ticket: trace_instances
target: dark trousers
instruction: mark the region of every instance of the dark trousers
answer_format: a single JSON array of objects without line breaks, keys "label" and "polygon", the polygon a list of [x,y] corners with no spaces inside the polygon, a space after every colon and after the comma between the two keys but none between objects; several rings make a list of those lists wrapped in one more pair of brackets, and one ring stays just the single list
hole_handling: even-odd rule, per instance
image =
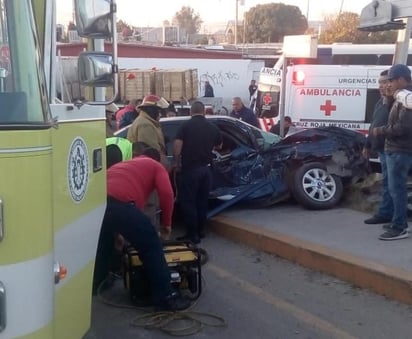
[{"label": "dark trousers", "polygon": [[186,228],[187,234],[192,237],[197,237],[201,233],[203,233],[206,224],[208,207],[208,198],[211,185],[211,176],[210,169],[208,166],[204,166],[188,170],[182,170],[178,182],[178,201]]},{"label": "dark trousers", "polygon": [[110,259],[113,252],[114,240],[114,234],[121,234],[138,252],[146,274],[150,282],[153,303],[157,304],[164,298],[173,292],[170,282],[170,272],[164,257],[163,247],[155,228],[151,223],[148,217],[131,203],[124,203],[110,197],[108,197],[106,209],[100,234],[96,258],[94,277],[94,281],[95,285],[105,279],[109,271]]}]

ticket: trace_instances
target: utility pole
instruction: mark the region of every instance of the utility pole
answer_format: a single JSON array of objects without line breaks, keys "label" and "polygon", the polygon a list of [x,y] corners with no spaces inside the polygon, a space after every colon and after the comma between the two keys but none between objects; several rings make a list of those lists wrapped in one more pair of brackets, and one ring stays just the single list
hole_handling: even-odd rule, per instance
[{"label": "utility pole", "polygon": [[344,3],[344,0],[341,0],[340,10],[339,11],[339,16],[342,12],[343,7]]},{"label": "utility pole", "polygon": [[238,1],[240,0],[235,0],[235,19],[234,36],[234,45],[237,46],[237,34],[238,18]]},{"label": "utility pole", "polygon": [[234,33],[235,37],[234,38],[234,42],[235,46],[237,46],[238,38],[237,40],[238,26],[238,17],[239,3],[240,1],[240,5],[243,6],[245,2],[245,0],[235,0],[235,22]]}]

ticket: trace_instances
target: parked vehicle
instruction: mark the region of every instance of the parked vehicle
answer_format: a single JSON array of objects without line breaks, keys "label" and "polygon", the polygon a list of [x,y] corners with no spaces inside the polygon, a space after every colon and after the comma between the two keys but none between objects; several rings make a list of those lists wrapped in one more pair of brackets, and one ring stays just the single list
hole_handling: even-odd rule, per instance
[{"label": "parked vehicle", "polygon": [[[212,168],[214,186],[210,194],[211,199],[224,201],[220,204],[215,205],[209,216],[216,214],[223,209],[240,201],[259,206],[268,206],[292,196],[303,206],[310,209],[328,209],[334,207],[342,198],[344,185],[367,176],[367,164],[361,153],[366,138],[357,132],[337,127],[326,127],[301,130],[283,139],[276,135],[254,127],[242,121],[226,116],[206,116],[208,120],[215,124],[221,131],[223,138],[223,147],[216,155]],[[172,155],[172,144],[179,126],[190,117],[168,117],[160,120],[166,141],[168,154]],[[117,132],[118,136],[126,137],[128,127]]]},{"label": "parked vehicle", "polygon": [[100,88],[116,84],[116,1],[99,0],[74,0],[78,36],[88,38],[113,39],[113,54],[91,50],[94,45],[90,39],[90,50],[79,54],[78,67],[82,86],[99,89],[85,101],[80,100],[73,104],[60,104],[53,75],[56,70],[56,0],[0,0],[0,169],[0,313],[0,338],[82,339],[91,325],[93,270],[100,230],[106,204],[106,171],[103,165],[105,146],[105,105],[110,103],[103,100]]},{"label": "parked vehicle", "polygon": [[[380,96],[378,88],[378,80],[379,74],[390,66],[334,65],[302,65],[291,65],[287,69],[285,91],[285,116],[290,116],[294,124],[299,127],[308,128],[326,126],[335,126],[360,131],[367,134],[372,119],[374,107]],[[282,70],[274,68],[263,68],[260,74],[258,89],[253,98],[253,104],[256,111],[261,117],[273,117],[278,118],[281,98],[281,89]]]}]

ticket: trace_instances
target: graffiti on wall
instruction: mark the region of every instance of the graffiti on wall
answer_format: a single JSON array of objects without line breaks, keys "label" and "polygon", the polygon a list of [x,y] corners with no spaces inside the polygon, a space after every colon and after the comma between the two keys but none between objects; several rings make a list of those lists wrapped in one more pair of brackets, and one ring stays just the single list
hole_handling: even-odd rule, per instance
[{"label": "graffiti on wall", "polygon": [[211,73],[207,72],[200,75],[199,81],[202,88],[204,88],[204,85],[205,81],[209,81],[209,83],[213,86],[223,87],[229,82],[239,80],[239,76],[236,72],[228,71],[219,71],[215,73]]}]

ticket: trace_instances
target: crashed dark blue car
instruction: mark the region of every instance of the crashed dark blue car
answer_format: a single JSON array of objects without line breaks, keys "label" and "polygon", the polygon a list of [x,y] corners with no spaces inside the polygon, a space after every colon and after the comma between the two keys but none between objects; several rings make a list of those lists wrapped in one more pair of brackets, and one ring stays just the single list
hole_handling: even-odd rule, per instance
[{"label": "crashed dark blue car", "polygon": [[[223,141],[222,149],[215,153],[215,159],[211,167],[213,175],[213,188],[210,194],[210,198],[220,203],[214,203],[209,217],[237,202],[241,202],[258,206],[268,206],[293,196],[295,200],[303,206],[310,209],[330,209],[342,199],[344,185],[365,177],[368,173],[368,165],[361,153],[365,142],[365,137],[357,132],[337,127],[326,127],[301,130],[282,139],[277,135],[258,129],[239,120],[225,116],[207,116],[208,120],[216,125],[222,133]],[[185,116],[160,119],[162,127],[165,136],[168,154],[172,155],[172,144],[180,124],[191,117]],[[128,132],[122,131],[117,135],[124,136]]]}]

